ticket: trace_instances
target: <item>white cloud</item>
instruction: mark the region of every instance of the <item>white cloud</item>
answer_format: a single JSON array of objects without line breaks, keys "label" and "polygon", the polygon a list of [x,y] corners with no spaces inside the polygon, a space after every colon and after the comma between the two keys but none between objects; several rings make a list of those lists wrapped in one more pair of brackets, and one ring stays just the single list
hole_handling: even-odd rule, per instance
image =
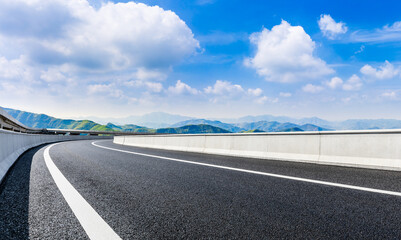
[{"label": "white cloud", "polygon": [[115,71],[145,72],[149,70],[168,71],[170,67],[178,63],[188,56],[194,53],[199,48],[199,44],[186,24],[173,11],[166,11],[157,6],[148,6],[144,4],[131,2],[117,4],[109,2],[96,9],[91,6],[86,0],[2,0],[2,6],[0,10],[0,36],[9,46],[11,45],[15,55],[26,55],[32,62],[46,66],[58,66],[67,64],[80,71],[100,72]]},{"label": "white cloud", "polygon": [[139,68],[138,69],[133,75],[133,79],[134,78],[141,81],[162,81],[166,79],[167,77],[167,76],[166,72],[160,71],[159,71],[156,69],[148,70],[150,69],[142,68],[143,67]]},{"label": "white cloud", "polygon": [[156,82],[145,82],[143,83],[150,91],[155,92],[157,93],[162,91],[163,87],[164,86],[160,83]]},{"label": "white cloud", "polygon": [[337,77],[333,77],[329,82],[326,82],[326,85],[332,89],[336,89],[341,87],[343,84],[343,80],[341,78]]},{"label": "white cloud", "polygon": [[211,96],[210,101],[214,103],[223,102],[233,101],[248,102],[252,102],[258,104],[264,104],[267,102],[274,103],[278,102],[278,98],[271,98],[267,96],[263,95],[263,90],[259,88],[251,89],[253,88],[244,89],[241,85],[235,84],[230,83],[232,82],[227,81],[217,80],[213,86],[209,86],[203,89],[206,96]]},{"label": "white cloud", "polygon": [[51,68],[50,68],[46,71],[42,71],[40,77],[43,80],[47,82],[61,82],[68,81],[68,79],[66,75],[57,69]]},{"label": "white cloud", "polygon": [[339,22],[337,23],[330,15],[326,14],[322,14],[318,22],[319,27],[322,32],[324,36],[328,37],[330,39],[334,39],[337,35],[346,33],[348,29],[343,22]]},{"label": "white cloud", "polygon": [[260,96],[263,92],[262,89],[258,88],[254,89],[248,89],[248,94],[256,97]]},{"label": "white cloud", "polygon": [[389,32],[401,32],[401,21],[396,21],[398,22],[394,22],[391,26],[387,25],[383,27],[385,28],[382,28],[386,30]]},{"label": "white cloud", "polygon": [[[135,100],[141,101],[146,97],[156,99],[164,89],[162,83],[172,71],[174,66],[180,63],[189,56],[197,53],[199,45],[190,28],[172,11],[135,2],[121,3],[106,2],[92,7],[87,0],[0,0],[0,89],[3,103],[7,92],[8,99],[18,96],[19,101],[29,104],[32,99],[46,99],[44,106],[51,100],[52,105],[65,105],[79,99],[83,102],[81,110],[93,103],[94,97],[105,96],[103,104],[112,105],[117,102],[129,104]],[[107,102],[107,97],[115,101]]]},{"label": "white cloud", "polygon": [[208,87],[204,89],[204,92],[208,94],[221,95],[233,95],[241,93],[245,92],[244,91],[244,90],[241,86],[236,84],[232,84],[232,83],[227,81],[217,80],[214,85],[215,86],[208,86]]},{"label": "white cloud", "polygon": [[281,24],[274,27],[270,30],[264,28],[261,32],[251,34],[250,40],[257,48],[256,54],[253,58],[249,58],[244,61],[246,66],[256,69],[257,73],[268,81],[283,82],[293,82],[317,78],[330,74],[334,72],[323,60],[313,55],[315,48],[315,44],[310,37],[301,26],[292,26],[287,22],[283,20]]},{"label": "white cloud", "polygon": [[279,96],[280,95],[282,97],[290,97],[293,95],[291,93],[287,92],[280,92]]},{"label": "white cloud", "polygon": [[263,104],[269,100],[267,96],[263,96],[263,97],[258,98],[254,101],[259,104]]},{"label": "white cloud", "polygon": [[397,93],[394,91],[387,91],[389,92],[384,92],[381,96],[385,98],[392,99],[397,99]]},{"label": "white cloud", "polygon": [[369,30],[363,30],[357,31],[352,33],[350,40],[352,42],[370,42],[374,43],[389,42],[397,42],[401,40],[401,21],[397,21],[399,22],[395,22],[391,25],[387,25],[379,29]]},{"label": "white cloud", "polygon": [[361,80],[358,76],[354,74],[343,84],[342,88],[346,91],[355,91],[360,90],[363,84]]},{"label": "white cloud", "polygon": [[[347,81],[343,81],[341,78],[337,77],[333,77],[330,81],[324,82],[325,85],[332,89],[341,89],[347,91],[355,91],[360,90],[363,85],[363,83],[360,78],[355,74],[354,73]],[[310,88],[313,92],[313,88],[311,86]]]},{"label": "white cloud", "polygon": [[261,96],[263,97],[259,97],[254,100],[255,103],[262,105],[266,103],[267,102],[273,103],[277,103],[279,101],[278,98],[270,98],[266,96]]},{"label": "white cloud", "polygon": [[365,46],[363,45],[361,45],[359,49],[360,50],[355,51],[354,54],[358,54],[362,53],[365,49]]},{"label": "white cloud", "polygon": [[106,94],[109,96],[116,98],[120,98],[124,97],[124,95],[122,91],[118,89],[115,88],[117,87],[113,84],[92,84],[94,85],[89,85],[87,89],[89,94]]},{"label": "white cloud", "polygon": [[4,57],[0,57],[0,77],[2,81],[16,82],[21,83],[28,84],[37,83],[37,80],[35,78],[37,74],[33,68],[27,64],[27,60],[25,56],[22,56],[16,59],[10,60],[9,60]]},{"label": "white cloud", "polygon": [[162,91],[163,89],[163,85],[159,82],[146,81],[138,80],[130,80],[132,81],[127,81],[123,84],[126,86],[131,87],[144,87],[150,91],[153,92],[158,93]]},{"label": "white cloud", "polygon": [[180,80],[178,80],[175,86],[171,86],[168,88],[168,92],[178,95],[187,93],[195,95],[199,93],[200,92],[196,89],[191,87]]},{"label": "white cloud", "polygon": [[325,89],[321,86],[319,86],[311,84],[308,84],[306,85],[301,89],[305,92],[312,93],[317,93],[322,91],[323,90]]},{"label": "white cloud", "polygon": [[371,78],[373,79],[377,79],[381,80],[394,78],[394,77],[398,76],[401,72],[399,68],[395,68],[394,65],[387,61],[385,61],[385,63],[377,68],[372,67],[371,65],[367,64],[360,69],[360,72],[366,76]]}]

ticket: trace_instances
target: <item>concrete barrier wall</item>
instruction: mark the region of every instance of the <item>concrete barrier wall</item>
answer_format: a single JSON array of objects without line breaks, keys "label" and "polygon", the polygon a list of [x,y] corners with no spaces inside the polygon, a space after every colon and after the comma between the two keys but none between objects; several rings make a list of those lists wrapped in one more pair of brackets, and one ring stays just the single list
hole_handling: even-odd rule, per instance
[{"label": "concrete barrier wall", "polygon": [[77,136],[55,135],[26,134],[20,133],[15,133],[10,131],[0,130],[0,182],[2,181],[7,172],[14,163],[22,153],[31,148],[42,144],[47,143],[61,141],[77,140],[92,139],[104,138],[105,137],[85,136]]},{"label": "concrete barrier wall", "polygon": [[118,136],[114,137],[114,143],[132,146],[204,153],[256,158],[314,163],[323,164],[393,170],[401,171],[401,130],[370,130],[366,131],[344,131],[322,132],[282,133],[229,134],[184,135],[127,136]]}]

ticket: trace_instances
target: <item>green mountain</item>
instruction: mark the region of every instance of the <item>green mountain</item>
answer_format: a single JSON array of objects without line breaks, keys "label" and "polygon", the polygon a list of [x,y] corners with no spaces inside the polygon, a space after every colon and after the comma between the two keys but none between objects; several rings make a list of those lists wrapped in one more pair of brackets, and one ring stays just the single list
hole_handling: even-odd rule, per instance
[{"label": "green mountain", "polygon": [[225,123],[218,121],[213,121],[205,119],[192,119],[190,120],[179,122],[170,126],[171,127],[180,127],[188,125],[198,125],[200,124],[209,125],[224,129],[231,132],[239,132],[246,129],[243,129],[237,126],[230,124]]},{"label": "green mountain", "polygon": [[126,132],[149,133],[176,133],[180,134],[201,133],[230,133],[230,131],[216,127],[208,125],[203,124],[197,125],[188,125],[176,128],[169,128],[153,129],[131,124],[122,125],[118,125],[111,123],[107,123],[106,125],[102,125],[89,120],[83,120],[61,119],[56,118],[43,114],[38,114],[12,109],[5,109],[8,113],[17,120],[29,127],[36,128],[70,129],[82,130],[105,131],[121,131]]},{"label": "green mountain", "polygon": [[[171,127],[171,125],[175,123],[192,119],[192,117],[185,116],[166,113],[162,112],[154,112],[141,115],[134,115],[126,117],[120,118],[101,118],[93,116],[89,117],[88,118],[96,122],[103,124],[110,122],[116,123],[120,125],[127,124],[136,124],[141,126],[145,126],[147,128],[162,128]],[[179,127],[178,125],[174,127]]]},{"label": "green mountain", "polygon": [[303,124],[305,125],[301,125],[299,128],[303,131],[329,131],[330,129],[323,128],[312,124]]},{"label": "green mountain", "polygon": [[244,130],[239,133],[255,133],[266,132],[258,129],[253,129],[251,130]]},{"label": "green mountain", "polygon": [[400,129],[401,127],[401,120],[389,119],[351,119],[345,121],[332,123],[334,124],[333,125],[336,129],[341,130],[360,130],[379,129]]},{"label": "green mountain", "polygon": [[112,129],[116,131],[130,132],[143,133],[152,133],[156,131],[153,129],[148,128],[136,125],[131,124],[121,125],[123,126],[112,124],[114,123],[109,123],[105,126]]},{"label": "green mountain", "polygon": [[267,132],[277,132],[298,131],[327,131],[331,129],[329,129],[323,128],[312,124],[308,124],[300,125],[288,122],[284,123],[282,123],[275,121],[267,122],[269,121],[259,121],[257,122],[246,123],[236,124],[236,126],[237,126],[247,130],[258,129]]},{"label": "green mountain", "polygon": [[156,130],[156,133],[160,133],[177,134],[192,134],[211,133],[231,133],[231,132],[224,129],[209,125],[204,124],[201,124],[197,125],[188,125],[180,127],[174,128],[161,128]]},{"label": "green mountain", "polygon": [[101,125],[89,120],[83,120],[61,119],[56,118],[43,114],[37,114],[18,110],[10,109],[4,109],[13,117],[25,125],[29,127],[36,128],[42,128],[65,129],[87,130],[100,131],[114,131],[113,129],[108,127],[104,125]]},{"label": "green mountain", "polygon": [[300,132],[305,131],[298,127],[292,127],[290,128],[284,129],[279,132]]}]

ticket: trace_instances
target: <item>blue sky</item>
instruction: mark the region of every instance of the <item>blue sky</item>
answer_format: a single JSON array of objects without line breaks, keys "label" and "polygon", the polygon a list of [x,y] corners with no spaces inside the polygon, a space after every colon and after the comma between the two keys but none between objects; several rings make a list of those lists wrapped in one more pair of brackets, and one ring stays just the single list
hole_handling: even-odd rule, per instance
[{"label": "blue sky", "polygon": [[110,2],[94,0],[0,0],[0,106],[45,113],[59,117],[97,116],[102,117],[121,117],[157,111],[200,117],[233,117],[266,114],[306,117],[315,116],[331,120],[354,118],[401,118],[401,112],[397,111],[401,102],[401,1],[270,1],[211,0],[175,1],[118,1]]}]

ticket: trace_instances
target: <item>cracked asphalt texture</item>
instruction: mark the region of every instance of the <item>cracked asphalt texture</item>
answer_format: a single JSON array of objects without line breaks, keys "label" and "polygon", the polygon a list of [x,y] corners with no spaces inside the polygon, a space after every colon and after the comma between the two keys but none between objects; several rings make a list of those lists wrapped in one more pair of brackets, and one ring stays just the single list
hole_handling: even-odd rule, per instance
[{"label": "cracked asphalt texture", "polygon": [[[119,236],[125,239],[331,239],[401,239],[401,197],[392,196],[308,183],[171,161],[135,155],[103,149],[91,145],[92,140],[61,143],[52,147],[50,154],[55,164],[69,181]],[[14,166],[0,188],[0,239],[87,239],[87,236],[57,188],[43,160],[44,145],[26,152]],[[117,145],[109,141],[98,141],[99,145],[125,150],[232,167],[381,189],[401,192],[401,172],[339,167],[299,163],[242,158],[140,148]]]}]

